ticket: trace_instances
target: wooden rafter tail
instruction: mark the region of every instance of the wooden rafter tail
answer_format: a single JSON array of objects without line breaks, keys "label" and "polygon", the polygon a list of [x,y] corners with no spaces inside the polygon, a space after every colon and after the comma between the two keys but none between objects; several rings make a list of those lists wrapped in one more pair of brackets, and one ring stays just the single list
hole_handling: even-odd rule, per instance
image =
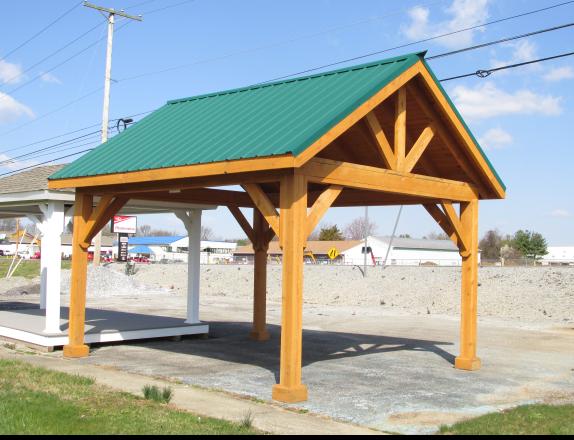
[{"label": "wooden rafter tail", "polygon": [[280,237],[280,220],[279,215],[273,204],[267,195],[258,184],[250,184],[242,184],[243,189],[249,194],[254,203],[278,237]]},{"label": "wooden rafter tail", "polygon": [[256,244],[256,239],[255,234],[253,228],[243,214],[240,209],[236,206],[228,206],[229,210],[236,220],[254,247]]},{"label": "wooden rafter tail", "polygon": [[417,164],[425,151],[434,137],[435,133],[435,129],[432,125],[425,128],[417,140],[414,144],[405,161],[404,172],[410,173]]},{"label": "wooden rafter tail", "polygon": [[122,209],[129,200],[127,197],[116,197],[111,203],[107,203],[105,207],[99,210],[100,205],[104,200],[105,196],[101,199],[100,203],[93,214],[97,213],[98,215],[94,217],[94,221],[90,226],[86,225],[86,234],[84,239],[82,245],[89,249],[92,240],[98,233],[112,218],[116,213]]},{"label": "wooden rafter tail", "polygon": [[397,170],[397,160],[390,143],[374,111],[373,111],[366,115],[367,124],[376,141],[379,148],[380,155],[387,167],[392,170]]},{"label": "wooden rafter tail", "polygon": [[407,129],[406,125],[407,113],[407,105],[406,88],[402,87],[397,93],[397,97],[395,115],[395,121],[394,130],[395,134],[394,145],[394,151],[396,159],[397,167],[396,169],[404,172],[406,152],[406,143]]},{"label": "wooden rafter tail", "polygon": [[343,191],[343,187],[338,185],[331,185],[320,195],[313,205],[308,215],[307,220],[305,241],[311,234],[327,211],[332,205],[341,193]]}]

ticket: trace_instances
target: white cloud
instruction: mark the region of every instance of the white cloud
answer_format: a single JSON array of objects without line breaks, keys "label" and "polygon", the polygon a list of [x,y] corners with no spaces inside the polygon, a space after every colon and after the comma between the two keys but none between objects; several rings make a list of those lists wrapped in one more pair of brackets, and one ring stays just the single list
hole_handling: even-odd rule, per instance
[{"label": "white cloud", "polygon": [[525,114],[558,115],[562,113],[561,98],[548,95],[541,95],[529,90],[525,89],[510,93],[498,88],[491,82],[486,82],[473,88],[462,86],[458,86],[453,89],[451,95],[457,107],[465,118],[472,119],[485,119],[504,115]]},{"label": "white cloud", "polygon": [[487,149],[499,149],[509,145],[513,143],[513,139],[512,135],[501,128],[494,128],[487,131],[479,140],[480,144]]},{"label": "white cloud", "polygon": [[557,209],[551,212],[551,216],[561,218],[567,218],[571,217],[571,215],[569,211],[562,209]]},{"label": "white cloud", "polygon": [[551,82],[557,82],[562,80],[574,78],[574,69],[568,66],[567,67],[563,67],[551,69],[544,77],[545,80]]},{"label": "white cloud", "polygon": [[[475,26],[486,21],[489,15],[488,10],[488,6],[491,0],[453,0],[450,6],[445,9],[445,13],[449,18],[443,21],[432,23],[430,19],[431,14],[429,9],[423,6],[416,6],[410,9],[408,13],[410,21],[408,25],[402,27],[402,33],[412,40],[428,38],[437,35],[452,32],[461,29]],[[438,43],[448,47],[458,47],[471,44],[473,42],[476,32],[483,31],[483,27],[436,40]]]},{"label": "white cloud", "polygon": [[0,123],[6,123],[11,122],[23,116],[34,117],[34,113],[30,108],[19,102],[12,97],[1,92],[0,93]]},{"label": "white cloud", "polygon": [[[512,42],[505,44],[506,47],[512,48],[512,54],[510,58],[505,60],[492,60],[491,64],[493,68],[504,66],[506,65],[520,63],[533,60],[533,59],[537,58],[537,46],[528,40],[520,40],[522,41]],[[533,68],[540,69],[540,65],[527,66]]]},{"label": "white cloud", "polygon": [[20,82],[22,79],[22,69],[20,65],[10,63],[0,59],[0,82],[7,84],[14,84]]},{"label": "white cloud", "polygon": [[62,81],[54,75],[50,73],[43,73],[41,76],[41,80],[48,83],[61,84],[62,84]]}]

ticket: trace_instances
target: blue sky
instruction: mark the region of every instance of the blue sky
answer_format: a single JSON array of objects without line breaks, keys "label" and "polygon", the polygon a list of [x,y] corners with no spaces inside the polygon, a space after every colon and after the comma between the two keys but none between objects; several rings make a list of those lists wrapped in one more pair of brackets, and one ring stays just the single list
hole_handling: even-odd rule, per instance
[{"label": "blue sky", "polygon": [[[346,0],[194,0],[104,0],[102,5],[144,14],[144,23],[118,21],[114,43],[111,118],[132,115],[159,107],[170,99],[247,85],[462,28],[559,3],[559,0],[410,0],[406,1]],[[507,234],[522,228],[541,231],[553,245],[574,245],[574,155],[572,131],[574,124],[574,57],[496,73],[485,80],[473,77],[444,84],[509,189],[507,200],[481,202],[481,233],[494,227]],[[4,55],[79,2],[75,0],[24,0],[4,3],[0,33],[0,173],[86,149],[97,144],[97,135],[79,140],[76,149],[57,152],[33,159],[6,163],[8,159],[67,138],[63,138],[21,149],[22,145],[100,123],[106,29],[104,18],[95,10],[79,6],[36,39],[4,59]],[[570,28],[429,62],[439,78],[572,51],[574,28]],[[574,21],[574,3],[545,12],[360,60],[364,62],[408,52],[429,50],[429,56],[454,49]],[[438,230],[426,212],[418,207],[408,207],[403,213],[398,232],[419,236]],[[244,236],[226,209],[205,213],[205,222],[221,239]],[[371,208],[380,234],[390,234],[398,208]],[[323,223],[337,223],[341,228],[364,212],[361,208],[331,209]],[[164,229],[184,230],[174,216],[147,216],[139,220]],[[35,67],[38,62],[91,28],[97,27],[74,44]],[[53,71],[54,67],[101,38],[98,44]],[[187,67],[155,74],[151,73],[183,65]],[[96,131],[97,127],[77,133],[80,135]]]}]

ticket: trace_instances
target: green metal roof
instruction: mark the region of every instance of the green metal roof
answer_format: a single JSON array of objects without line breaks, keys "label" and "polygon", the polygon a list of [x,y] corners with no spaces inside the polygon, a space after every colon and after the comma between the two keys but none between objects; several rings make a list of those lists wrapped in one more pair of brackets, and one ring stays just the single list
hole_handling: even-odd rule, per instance
[{"label": "green metal roof", "polygon": [[424,57],[424,53],[415,53],[310,76],[170,101],[131,127],[52,175],[49,179],[60,179],[101,175],[224,161],[289,154],[297,156],[369,98]]}]

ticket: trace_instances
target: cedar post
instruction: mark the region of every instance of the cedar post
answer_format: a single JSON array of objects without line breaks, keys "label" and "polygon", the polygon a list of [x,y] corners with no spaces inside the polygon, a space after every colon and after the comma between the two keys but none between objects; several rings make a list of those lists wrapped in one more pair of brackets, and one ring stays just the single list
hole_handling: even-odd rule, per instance
[{"label": "cedar post", "polygon": [[478,200],[474,200],[470,202],[461,203],[461,211],[460,215],[462,228],[466,237],[467,247],[468,254],[462,258],[462,282],[461,303],[460,354],[455,361],[455,367],[459,369],[468,370],[478,370],[482,364],[477,356],[477,304],[478,282]]},{"label": "cedar post", "polygon": [[254,297],[253,320],[253,327],[250,334],[250,338],[257,341],[267,341],[270,337],[266,327],[266,307],[267,273],[267,260],[269,243],[267,239],[268,228],[265,220],[259,209],[253,208],[253,234],[255,239],[253,243],[254,253]]},{"label": "cedar post", "polygon": [[283,251],[282,274],[282,315],[281,338],[280,383],[274,386],[272,394],[274,400],[290,403],[298,402],[307,400],[307,387],[301,383],[302,355],[302,317],[303,295],[303,257],[306,238],[307,196],[307,185],[306,176],[295,174],[282,177],[280,187],[280,238]]},{"label": "cedar post", "polygon": [[88,255],[88,247],[83,241],[87,233],[87,223],[92,212],[93,196],[85,194],[76,191],[74,212],[73,233],[72,266],[70,295],[69,318],[69,330],[68,328],[69,341],[68,345],[64,346],[63,353],[66,358],[76,358],[87,357],[89,354],[89,347],[84,344],[85,320],[86,293]]}]

